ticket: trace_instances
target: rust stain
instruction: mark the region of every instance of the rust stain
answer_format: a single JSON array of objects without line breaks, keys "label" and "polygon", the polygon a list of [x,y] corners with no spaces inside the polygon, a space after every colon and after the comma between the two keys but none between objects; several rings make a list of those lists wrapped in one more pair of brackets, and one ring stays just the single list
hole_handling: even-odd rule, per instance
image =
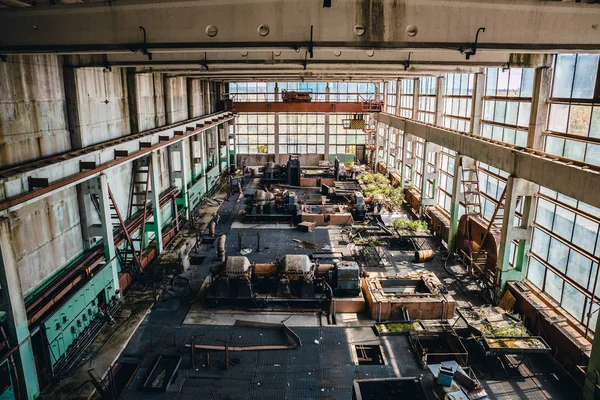
[{"label": "rust stain", "polygon": [[380,42],[384,41],[385,25],[385,17],[383,0],[359,0],[357,9],[356,24],[364,26],[365,30],[365,34],[359,37],[361,41],[370,42]]}]

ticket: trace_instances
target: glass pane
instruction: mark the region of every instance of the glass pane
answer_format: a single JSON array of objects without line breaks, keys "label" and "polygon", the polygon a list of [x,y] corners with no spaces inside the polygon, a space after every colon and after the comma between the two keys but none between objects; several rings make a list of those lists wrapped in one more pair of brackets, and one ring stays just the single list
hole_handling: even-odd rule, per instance
[{"label": "glass pane", "polygon": [[555,132],[560,132],[564,133],[566,132],[568,117],[569,110],[569,106],[565,104],[552,104],[550,108],[550,114],[549,118],[548,129]]},{"label": "glass pane", "polygon": [[574,223],[574,213],[563,208],[557,205],[553,227],[553,232],[560,236],[570,242]]},{"label": "glass pane", "polygon": [[487,79],[486,84],[486,95],[489,96],[495,96],[496,94],[496,90],[497,78],[498,68],[488,68],[487,71],[486,75]]},{"label": "glass pane", "polygon": [[548,201],[543,199],[539,199],[538,204],[536,216],[536,222],[544,227],[548,229],[552,229],[552,220],[554,217],[554,205]]},{"label": "glass pane", "polygon": [[549,294],[555,300],[560,303],[561,296],[562,292],[563,280],[557,275],[551,271],[547,270],[545,282],[545,292]]},{"label": "glass pane", "polygon": [[535,258],[531,257],[529,262],[528,271],[528,279],[536,286],[541,289],[543,285],[544,279],[544,275],[546,267],[542,264]]},{"label": "glass pane", "polygon": [[545,260],[547,259],[548,252],[550,240],[550,236],[544,232],[539,229],[535,229],[532,244],[532,251],[541,258]]},{"label": "glass pane", "polygon": [[585,105],[580,106],[576,105],[571,105],[570,112],[569,120],[568,133],[576,135],[587,136],[590,124],[591,112],[592,107]]},{"label": "glass pane", "polygon": [[581,320],[585,303],[585,297],[582,292],[581,292],[571,285],[569,283],[565,282],[563,294],[562,307],[572,315],[579,320]]},{"label": "glass pane", "polygon": [[577,57],[577,62],[576,66],[572,97],[575,98],[593,98],[594,93],[599,56],[598,54],[579,54]]},{"label": "glass pane", "polygon": [[564,151],[564,144],[565,140],[563,139],[551,136],[547,136],[546,138],[546,142],[545,151],[548,153],[560,156],[562,156]]},{"label": "glass pane", "polygon": [[569,248],[565,245],[556,239],[552,238],[550,242],[550,246],[548,258],[548,263],[550,264],[560,271],[565,273],[569,254]]},{"label": "glass pane", "polygon": [[569,261],[567,271],[567,275],[582,286],[587,288],[590,276],[591,268],[592,261],[580,253],[572,249],[569,256]]},{"label": "glass pane", "polygon": [[598,228],[598,224],[580,215],[576,215],[575,226],[573,239],[573,243],[592,254],[593,252],[597,236]]},{"label": "glass pane", "polygon": [[573,81],[576,55],[572,54],[560,54],[557,56],[556,67],[554,77],[553,97],[558,98],[567,98],[571,97],[571,92]]},{"label": "glass pane", "polygon": [[566,157],[574,160],[583,161],[584,159],[585,150],[586,146],[584,142],[582,142],[566,139],[565,144],[564,157]]},{"label": "glass pane", "polygon": [[588,144],[587,147],[586,153],[585,162],[596,165],[600,165],[600,145],[594,144]]},{"label": "glass pane", "polygon": [[600,138],[600,107],[596,106],[593,109],[591,120],[589,136],[592,137]]}]

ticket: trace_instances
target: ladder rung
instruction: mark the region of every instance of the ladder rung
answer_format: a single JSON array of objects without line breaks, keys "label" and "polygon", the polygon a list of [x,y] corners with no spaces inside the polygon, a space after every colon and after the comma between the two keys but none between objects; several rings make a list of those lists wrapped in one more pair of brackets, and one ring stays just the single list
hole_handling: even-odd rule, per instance
[{"label": "ladder rung", "polygon": [[134,181],[134,184],[147,184],[147,181]]},{"label": "ladder rung", "polygon": [[144,195],[147,193],[145,192],[133,192],[133,195]]}]

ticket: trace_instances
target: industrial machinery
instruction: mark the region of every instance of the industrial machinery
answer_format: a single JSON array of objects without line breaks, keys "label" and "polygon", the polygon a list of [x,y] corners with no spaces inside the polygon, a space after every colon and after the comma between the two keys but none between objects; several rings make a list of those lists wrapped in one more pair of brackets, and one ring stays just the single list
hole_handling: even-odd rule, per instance
[{"label": "industrial machinery", "polygon": [[290,154],[287,164],[287,184],[293,186],[300,186],[301,171],[300,164],[300,159],[298,154]]},{"label": "industrial machinery", "polygon": [[309,92],[289,91],[285,90],[281,90],[282,100],[285,103],[302,103],[311,102],[312,100]]},{"label": "industrial machinery", "polygon": [[332,264],[323,264],[311,261],[308,255],[285,255],[283,259],[270,263],[263,264],[252,262],[243,256],[229,256],[224,263],[213,269],[210,284],[207,291],[207,300],[213,305],[224,304],[242,305],[250,303],[261,306],[267,306],[276,304],[301,307],[323,305],[327,305],[334,296],[357,296],[361,293],[358,263],[351,261],[343,261]]},{"label": "industrial machinery", "polygon": [[296,193],[291,191],[276,189],[272,192],[265,190],[256,190],[254,194],[246,197],[246,210],[244,220],[254,222],[260,221],[264,222],[275,221],[295,221],[298,214],[298,206]]}]

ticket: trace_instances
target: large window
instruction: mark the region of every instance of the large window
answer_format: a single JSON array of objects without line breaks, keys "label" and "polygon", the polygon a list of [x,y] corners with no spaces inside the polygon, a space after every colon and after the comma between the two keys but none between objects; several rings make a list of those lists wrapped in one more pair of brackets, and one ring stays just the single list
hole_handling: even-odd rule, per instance
[{"label": "large window", "polygon": [[496,140],[525,147],[527,143],[527,132],[531,107],[531,99],[533,87],[534,70],[514,68],[510,69],[494,68],[488,68],[486,72],[486,85],[484,101],[484,114],[481,135]]},{"label": "large window", "polygon": [[471,120],[472,100],[474,84],[474,74],[460,74],[447,74],[445,79],[444,116],[443,125],[448,128],[465,132],[470,131]]},{"label": "large window", "polygon": [[235,127],[236,131],[239,154],[273,154],[275,150],[275,118],[273,114],[239,114],[237,118]]},{"label": "large window", "polygon": [[[600,209],[591,206],[542,187],[538,199],[527,279],[552,298],[567,312],[590,330],[595,331],[600,299],[600,280],[598,274],[598,266],[600,259]],[[600,114],[598,94],[598,70],[599,56],[582,54],[576,55],[561,54],[556,57],[547,129],[544,133],[545,139],[545,152],[577,160],[600,165],[598,138],[600,134]]]},{"label": "large window", "polygon": [[275,100],[275,82],[238,82],[238,83],[229,83],[229,93],[234,95],[234,101],[243,102],[264,102],[269,101],[271,102]]},{"label": "large window", "polygon": [[598,79],[598,66],[600,55],[596,54],[587,54],[571,55],[561,54],[556,57],[555,66],[555,72],[550,109],[548,127],[545,133],[546,152],[600,166],[600,97]]},{"label": "large window", "polygon": [[399,81],[400,89],[400,104],[399,115],[403,117],[409,118],[413,118],[413,112],[414,90],[414,79],[403,79]]},{"label": "large window", "polygon": [[[365,132],[361,129],[345,129],[343,126],[343,121],[349,117],[343,114],[329,114],[330,130],[330,147],[329,154],[356,154],[356,145],[364,145],[366,138]],[[368,126],[368,117],[366,123]]]},{"label": "large window", "polygon": [[391,114],[396,114],[397,110],[396,106],[397,100],[398,81],[394,80],[386,82],[386,88],[385,111]]},{"label": "large window", "polygon": [[325,135],[325,114],[310,114],[288,113],[281,113],[279,116],[279,153],[290,153],[311,154],[324,153]]},{"label": "large window", "polygon": [[436,115],[436,77],[420,77],[420,83],[418,111],[417,119],[421,121],[433,124],[435,123]]}]

